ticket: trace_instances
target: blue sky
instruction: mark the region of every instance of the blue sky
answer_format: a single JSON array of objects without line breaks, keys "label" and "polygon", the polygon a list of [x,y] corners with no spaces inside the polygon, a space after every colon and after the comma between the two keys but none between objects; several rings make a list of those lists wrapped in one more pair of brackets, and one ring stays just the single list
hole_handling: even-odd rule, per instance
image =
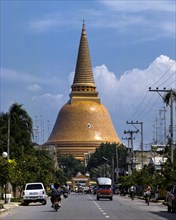
[{"label": "blue sky", "polygon": [[[163,138],[163,111],[164,105],[161,97],[155,92],[149,92],[147,88],[176,88],[176,2],[172,0],[124,1],[126,0],[102,1],[95,0],[87,1],[49,1],[1,0],[1,42],[0,49],[1,55],[0,64],[1,88],[0,112],[7,112],[10,106],[15,102],[22,104],[34,121],[34,129],[38,128],[40,132],[35,135],[35,140],[41,143],[46,140],[53,126],[60,108],[68,101],[75,68],[83,19],[85,21],[93,71],[96,85],[102,102],[108,110],[119,138],[128,137],[123,134],[124,130],[134,129],[134,127],[127,125],[125,121],[142,121],[144,125],[144,142],[147,147],[155,137],[156,130],[158,140]],[[166,108],[166,126],[168,131],[169,121],[169,108]],[[140,134],[136,134],[135,147],[139,149]],[[176,128],[176,111],[174,105],[174,124]],[[176,139],[175,128],[174,139]],[[156,129],[159,125],[161,129]]]}]

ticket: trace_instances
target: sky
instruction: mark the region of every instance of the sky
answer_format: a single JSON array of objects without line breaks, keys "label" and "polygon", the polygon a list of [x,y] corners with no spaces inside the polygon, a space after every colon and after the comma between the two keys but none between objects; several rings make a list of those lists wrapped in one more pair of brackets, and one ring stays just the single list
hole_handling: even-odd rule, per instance
[{"label": "sky", "polygon": [[[144,149],[149,149],[151,144],[155,141],[162,144],[165,140],[164,136],[168,134],[170,115],[170,108],[164,105],[162,96],[164,92],[149,91],[149,86],[153,89],[176,89],[176,0],[138,0],[108,0],[104,1],[98,0],[81,1],[39,0],[0,0],[0,24],[1,28],[0,41],[0,112],[7,112],[13,103],[21,103],[33,120],[34,136],[34,141],[40,144],[45,142],[52,130],[59,111],[64,104],[68,102],[75,69],[83,21],[85,21],[87,35],[95,83],[102,103],[109,112],[116,131],[119,137],[124,144],[128,145],[129,134],[124,134],[124,130],[128,131],[137,129],[141,130],[140,124],[131,125],[126,122],[143,122]],[[134,149],[140,149],[141,135],[139,131],[134,137]],[[176,107],[174,103],[174,141],[176,141]]]}]

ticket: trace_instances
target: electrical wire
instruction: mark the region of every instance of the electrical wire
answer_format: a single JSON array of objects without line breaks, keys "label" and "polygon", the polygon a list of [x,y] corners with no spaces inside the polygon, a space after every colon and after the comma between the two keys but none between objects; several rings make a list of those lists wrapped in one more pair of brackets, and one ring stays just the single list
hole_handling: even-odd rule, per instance
[{"label": "electrical wire", "polygon": [[[142,98],[142,102],[141,102],[139,107],[138,107],[137,111],[134,112],[132,116],[128,117],[130,118],[134,118],[134,117],[142,107],[143,104],[147,96],[148,92],[149,91],[147,91],[143,99]],[[129,121],[129,120],[128,119],[128,121]]]},{"label": "electrical wire", "polygon": [[174,71],[167,80],[166,80],[157,87],[160,87],[168,81],[171,77],[175,75],[176,71]]},{"label": "electrical wire", "polygon": [[174,80],[174,81],[167,85],[166,87],[168,87],[174,83],[175,81],[176,83],[176,80]]},{"label": "electrical wire", "polygon": [[[139,117],[139,119],[140,121],[146,117],[154,106],[157,102],[158,99],[157,96],[153,103],[148,110],[144,115],[144,116],[141,114],[143,116]],[[151,98],[150,101],[152,100]],[[152,97],[153,99],[153,96]]]},{"label": "electrical wire", "polygon": [[169,71],[176,61],[174,61],[170,66],[166,72],[151,86],[152,87],[158,83]]}]

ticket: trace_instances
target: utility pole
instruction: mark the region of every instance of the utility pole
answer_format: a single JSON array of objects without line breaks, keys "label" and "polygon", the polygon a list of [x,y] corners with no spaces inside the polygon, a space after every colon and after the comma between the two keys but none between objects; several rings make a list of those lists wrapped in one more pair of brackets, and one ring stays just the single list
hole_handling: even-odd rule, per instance
[{"label": "utility pole", "polygon": [[[130,142],[131,138],[129,137],[122,137],[122,140],[128,140],[128,154],[130,151]],[[136,137],[132,138],[135,139],[135,138]]]},{"label": "utility pole", "polygon": [[138,129],[137,131],[127,130],[129,131],[124,130],[124,134],[129,134],[130,135],[131,145],[131,149],[132,159],[132,163],[133,165],[134,155],[133,142],[133,135],[134,133],[138,133]]},{"label": "utility pole", "polygon": [[7,159],[8,161],[10,157],[9,153],[10,155],[10,112],[8,115],[8,128],[7,141]]},{"label": "utility pole", "polygon": [[132,125],[136,124],[140,124],[141,126],[141,131],[137,130],[141,135],[141,151],[142,165],[142,169],[144,165],[143,154],[143,144],[144,146],[143,139],[143,122],[139,122],[137,121],[133,122],[135,121],[127,122],[129,121],[125,122],[128,124],[132,124]]},{"label": "utility pole", "polygon": [[167,90],[166,88],[162,89],[155,88],[157,89],[153,90],[155,89],[151,89],[151,87],[149,87],[149,91],[153,92],[157,92],[164,100],[164,97],[158,92],[165,92],[170,93],[170,105],[169,103],[170,109],[170,130],[169,128],[170,134],[170,149],[171,163],[173,163],[173,89],[171,89]]},{"label": "utility pole", "polygon": [[118,149],[116,144],[116,181],[118,181],[119,175],[119,171],[118,158]]}]

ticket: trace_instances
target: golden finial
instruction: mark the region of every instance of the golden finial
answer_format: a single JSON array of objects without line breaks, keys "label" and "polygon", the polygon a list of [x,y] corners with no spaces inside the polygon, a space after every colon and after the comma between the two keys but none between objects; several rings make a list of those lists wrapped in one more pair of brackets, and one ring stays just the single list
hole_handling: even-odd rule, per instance
[{"label": "golden finial", "polygon": [[83,25],[82,29],[85,30],[85,22],[83,18]]}]

